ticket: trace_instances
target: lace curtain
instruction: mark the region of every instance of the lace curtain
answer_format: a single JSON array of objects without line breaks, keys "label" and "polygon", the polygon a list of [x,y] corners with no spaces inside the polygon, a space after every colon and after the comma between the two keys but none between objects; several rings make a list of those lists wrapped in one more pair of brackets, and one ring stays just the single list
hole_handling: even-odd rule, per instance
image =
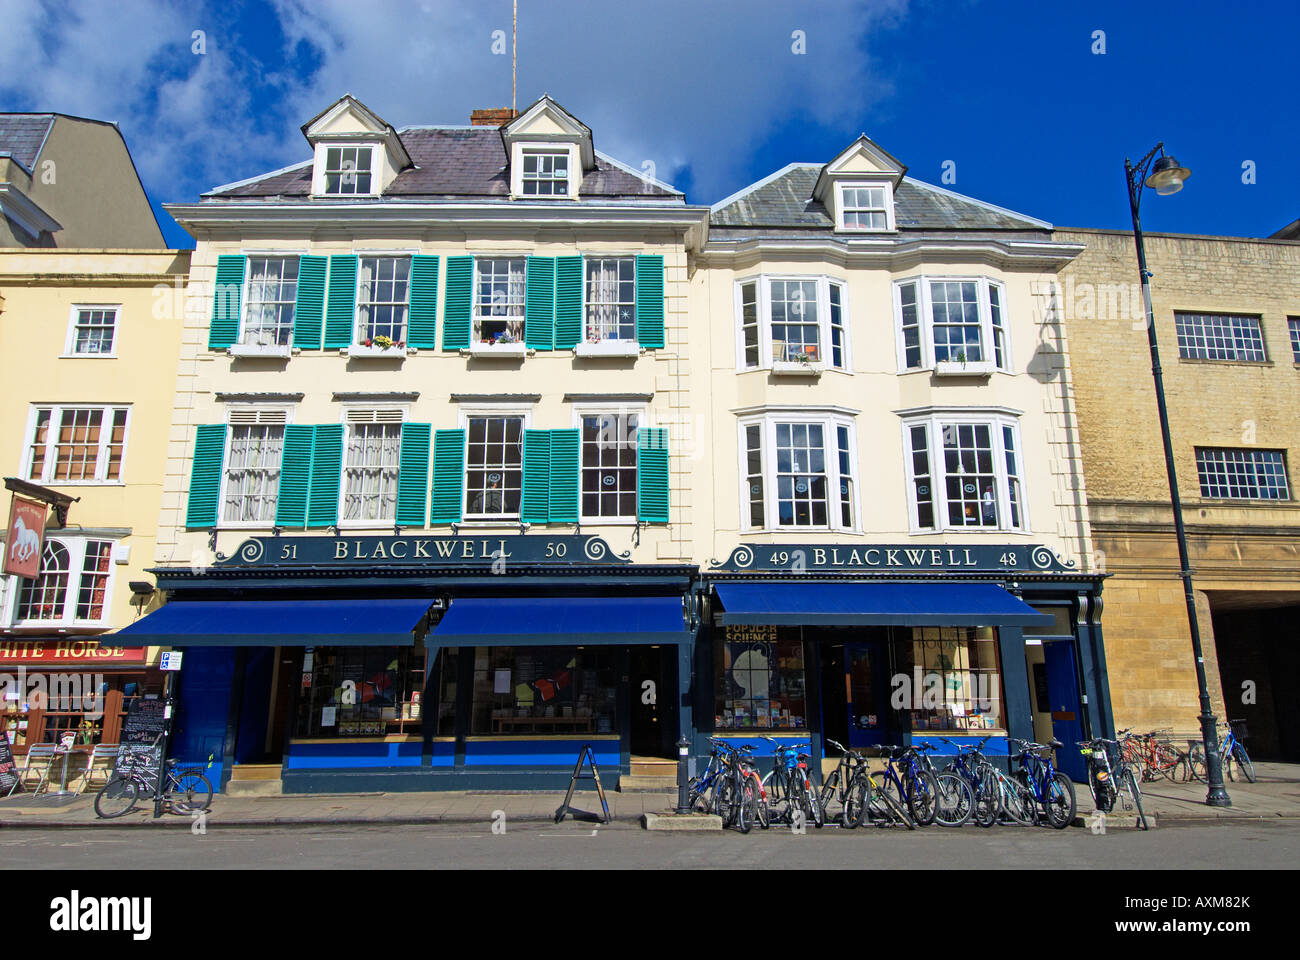
[{"label": "lace curtain", "polygon": [[364,424],[354,425],[350,433],[346,451],[345,490],[343,518],[349,520],[392,520],[395,516],[398,473],[400,458],[400,424]]},{"label": "lace curtain", "polygon": [[588,273],[588,294],[587,339],[619,339],[619,307],[618,260],[612,260],[591,264]]},{"label": "lace curtain", "polygon": [[282,459],[283,427],[259,427],[255,428],[236,428],[232,440],[227,475],[224,519],[231,521],[270,521],[274,519]]}]

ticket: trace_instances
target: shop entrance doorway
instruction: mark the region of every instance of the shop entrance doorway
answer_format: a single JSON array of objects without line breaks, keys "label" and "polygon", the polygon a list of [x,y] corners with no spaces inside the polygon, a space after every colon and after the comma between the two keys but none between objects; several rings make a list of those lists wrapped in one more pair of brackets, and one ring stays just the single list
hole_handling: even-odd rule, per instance
[{"label": "shop entrance doorway", "polygon": [[1300,642],[1300,605],[1277,606],[1275,598],[1261,592],[1252,594],[1210,595],[1214,640],[1226,713],[1220,720],[1245,720],[1245,747],[1253,760],[1300,763]]},{"label": "shop entrance doorway", "polygon": [[240,712],[234,759],[237,766],[279,766],[283,759],[288,708],[295,682],[299,679],[301,650],[287,647],[246,648],[244,667],[244,681],[240,703]]},{"label": "shop entrance doorway", "polygon": [[654,645],[629,647],[629,753],[635,757],[676,758],[674,749],[676,708],[675,697],[675,648]]}]

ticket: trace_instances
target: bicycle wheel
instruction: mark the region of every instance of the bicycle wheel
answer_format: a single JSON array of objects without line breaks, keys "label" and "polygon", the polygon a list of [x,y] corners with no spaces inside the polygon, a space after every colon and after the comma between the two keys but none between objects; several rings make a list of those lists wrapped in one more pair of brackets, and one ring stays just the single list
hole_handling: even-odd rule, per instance
[{"label": "bicycle wheel", "polygon": [[1124,785],[1128,790],[1136,808],[1140,829],[1149,830],[1149,825],[1142,810],[1140,789],[1131,769],[1124,769]]},{"label": "bicycle wheel", "polygon": [[743,834],[749,834],[757,815],[757,795],[752,782],[748,777],[744,777],[738,789],[738,797],[735,815],[737,828]]},{"label": "bicycle wheel", "polygon": [[872,805],[885,823],[897,821],[905,825],[908,830],[915,830],[915,824],[907,810],[895,783],[881,774],[877,773],[870,776],[874,804]]},{"label": "bicycle wheel", "polygon": [[732,825],[735,819],[738,800],[735,781],[730,774],[723,774],[718,781],[714,798],[714,812],[722,818],[724,828]]},{"label": "bicycle wheel", "polygon": [[999,776],[1000,811],[1010,819],[1022,825],[1033,825],[1036,820],[1036,801],[1022,784],[1009,778]]},{"label": "bicycle wheel", "polygon": [[961,827],[973,817],[975,805],[974,797],[969,784],[961,777],[952,773],[941,773],[934,776],[936,787],[936,798],[934,819],[940,826],[951,827]]},{"label": "bicycle wheel", "polygon": [[[839,785],[840,774],[837,767],[825,780],[819,793],[818,800],[823,821],[829,820],[829,807],[832,800],[836,798]],[[843,820],[843,805],[841,802],[841,810],[840,819]]]},{"label": "bicycle wheel", "polygon": [[748,778],[753,787],[756,798],[756,817],[759,827],[764,830],[770,829],[770,814],[761,781],[758,777],[756,772],[751,772]]},{"label": "bicycle wheel", "polygon": [[975,808],[973,817],[977,825],[985,828],[992,827],[997,821],[1000,807],[996,785],[988,774],[984,774],[972,787],[975,797]]},{"label": "bicycle wheel", "polygon": [[864,774],[856,774],[847,787],[845,792],[842,817],[842,824],[845,828],[852,829],[857,828],[865,821],[870,803],[871,797],[871,786],[868,777]]},{"label": "bicycle wheel", "polygon": [[1057,773],[1048,785],[1047,818],[1053,828],[1062,829],[1072,824],[1077,811],[1077,805],[1074,785],[1065,773]]},{"label": "bicycle wheel", "polygon": [[133,779],[112,776],[108,781],[97,793],[94,802],[94,808],[98,817],[108,819],[119,817],[134,809],[138,796],[138,783]]},{"label": "bicycle wheel", "polygon": [[200,770],[185,770],[176,772],[175,778],[168,786],[163,798],[175,814],[190,815],[209,809],[213,792],[211,784]]},{"label": "bicycle wheel", "polygon": [[1175,772],[1179,764],[1179,752],[1170,744],[1161,742],[1155,744],[1153,751],[1153,757],[1155,768],[1159,774],[1173,780]]},{"label": "bicycle wheel", "polygon": [[937,795],[938,789],[934,776],[930,771],[921,769],[909,778],[907,784],[907,805],[917,826],[927,826],[935,822],[937,805]]},{"label": "bicycle wheel", "polygon": [[1244,747],[1239,743],[1234,745],[1232,755],[1241,769],[1247,781],[1251,783],[1256,783],[1256,775],[1251,761],[1248,756]]}]

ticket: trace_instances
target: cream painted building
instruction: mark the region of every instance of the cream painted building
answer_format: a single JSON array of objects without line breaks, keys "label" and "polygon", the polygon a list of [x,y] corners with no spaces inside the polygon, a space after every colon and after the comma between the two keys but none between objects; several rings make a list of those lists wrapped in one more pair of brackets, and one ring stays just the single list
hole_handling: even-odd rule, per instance
[{"label": "cream painted building", "polygon": [[125,626],[160,602],[156,594],[133,591],[132,583],[150,585],[170,421],[189,259],[188,250],[44,250],[15,248],[0,250],[0,377],[6,402],[0,410],[0,450],[4,477],[18,482],[13,496],[31,497],[29,486],[69,498],[66,525],[58,526],[56,510],[49,510],[39,578],[0,577],[0,674],[72,673],[108,690],[103,718],[64,703],[62,710],[34,710],[25,695],[5,701],[2,715],[19,753],[31,742],[55,743],[64,730],[80,733],[79,743],[115,743],[126,700],[161,686],[148,651],[99,643],[100,635]]},{"label": "cream painted building", "polygon": [[[125,635],[186,650],[174,751],[186,758],[222,755],[221,781],[250,792],[562,785],[584,742],[631,787],[669,771],[679,735],[707,754],[710,734],[764,745],[755,735],[860,745],[902,737],[1051,737],[1109,730],[1105,669],[1064,330],[1052,299],[1056,274],[1081,248],[1054,240],[1050,225],[908,179],[900,163],[864,136],[828,165],[795,164],[710,210],[596,150],[592,132],[547,97],[522,112],[481,111],[469,127],[394,127],[347,96],[302,126],[311,157],[289,168],[211,190],[197,203],[167,207],[197,239],[169,441],[155,573],[169,603]],[[935,696],[890,705],[892,680],[912,672]]]}]

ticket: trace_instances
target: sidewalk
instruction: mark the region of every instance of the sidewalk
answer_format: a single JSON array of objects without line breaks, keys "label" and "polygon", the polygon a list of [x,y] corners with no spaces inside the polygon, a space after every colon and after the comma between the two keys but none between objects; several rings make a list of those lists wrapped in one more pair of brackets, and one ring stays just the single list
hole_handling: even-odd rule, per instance
[{"label": "sidewalk", "polygon": [[[503,811],[508,822],[550,822],[563,799],[563,791],[530,792],[441,792],[353,794],[300,794],[271,797],[230,798],[216,794],[205,827],[287,827],[333,825],[462,823],[489,826],[496,811]],[[1144,811],[1157,822],[1263,818],[1300,819],[1300,764],[1257,763],[1258,783],[1230,782],[1226,785],[1234,806],[1216,809],[1205,805],[1206,786],[1202,783],[1180,784],[1162,780],[1142,785]],[[167,815],[154,821],[151,804],[117,820],[99,820],[93,811],[93,793],[62,803],[58,799],[21,795],[0,801],[0,829],[68,827],[166,827],[190,829],[191,817]],[[676,793],[606,793],[615,826],[640,829],[642,813],[670,813],[676,802]],[[599,801],[594,789],[575,792],[574,808],[592,813],[600,811]],[[1094,810],[1086,784],[1075,784],[1080,818]]]}]

